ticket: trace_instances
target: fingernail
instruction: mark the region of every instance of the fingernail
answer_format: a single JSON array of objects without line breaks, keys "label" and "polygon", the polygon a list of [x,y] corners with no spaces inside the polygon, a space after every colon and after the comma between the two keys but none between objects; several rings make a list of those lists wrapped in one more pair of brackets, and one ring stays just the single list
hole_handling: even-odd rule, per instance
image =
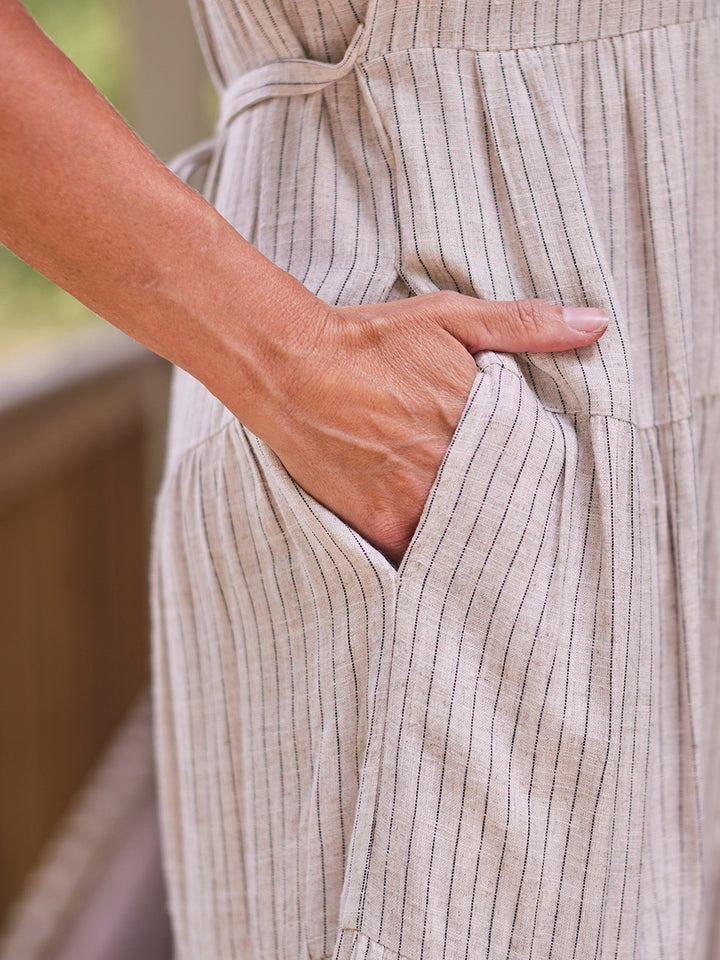
[{"label": "fingernail", "polygon": [[595,308],[563,307],[563,318],[566,325],[579,332],[588,333],[595,333],[606,328],[609,321],[608,315],[602,310]]}]

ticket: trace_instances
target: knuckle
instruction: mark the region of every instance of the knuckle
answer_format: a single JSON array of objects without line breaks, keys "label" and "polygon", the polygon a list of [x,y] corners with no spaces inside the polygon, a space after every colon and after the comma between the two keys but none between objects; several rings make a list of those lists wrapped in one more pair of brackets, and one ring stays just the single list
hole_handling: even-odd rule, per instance
[{"label": "knuckle", "polygon": [[438,310],[442,311],[454,309],[460,305],[463,298],[459,292],[450,290],[438,290],[424,295],[425,304],[433,310]]},{"label": "knuckle", "polygon": [[443,301],[443,305],[448,309],[455,311],[460,311],[466,305],[467,299],[464,295],[457,291],[445,290],[447,291],[442,291]]},{"label": "knuckle", "polygon": [[515,307],[517,320],[527,333],[537,333],[543,330],[547,321],[547,317],[544,302],[538,299],[526,299],[517,301]]}]

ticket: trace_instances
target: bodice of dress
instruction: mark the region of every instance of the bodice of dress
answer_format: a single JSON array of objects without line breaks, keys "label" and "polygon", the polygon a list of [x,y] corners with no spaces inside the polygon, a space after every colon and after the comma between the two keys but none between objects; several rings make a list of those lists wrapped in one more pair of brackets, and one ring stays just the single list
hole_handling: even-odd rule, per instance
[{"label": "bodice of dress", "polygon": [[428,3],[421,0],[402,0],[399,4],[385,0],[321,0],[317,4],[293,0],[191,0],[211,71],[221,91],[241,73],[274,61],[300,59],[323,63],[341,62],[359,26],[363,29],[370,57],[386,51],[429,47],[492,51],[573,43],[622,35],[717,15],[717,0],[514,0],[510,3],[493,0],[456,0],[444,3]]}]

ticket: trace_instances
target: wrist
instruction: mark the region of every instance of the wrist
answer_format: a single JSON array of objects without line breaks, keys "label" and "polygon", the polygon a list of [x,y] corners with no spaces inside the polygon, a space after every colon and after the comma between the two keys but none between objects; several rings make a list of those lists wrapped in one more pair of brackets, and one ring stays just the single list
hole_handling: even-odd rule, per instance
[{"label": "wrist", "polygon": [[272,444],[289,428],[293,410],[289,401],[324,328],[329,308],[298,281],[263,256],[210,208],[210,222],[200,242],[191,243],[182,271],[160,271],[162,283],[154,292],[151,322],[154,342],[147,344],[198,379],[250,429]]}]

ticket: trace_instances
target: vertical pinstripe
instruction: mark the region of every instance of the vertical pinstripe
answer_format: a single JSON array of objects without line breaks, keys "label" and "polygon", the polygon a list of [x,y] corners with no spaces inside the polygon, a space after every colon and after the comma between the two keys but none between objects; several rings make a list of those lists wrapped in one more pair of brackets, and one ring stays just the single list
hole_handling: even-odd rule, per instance
[{"label": "vertical pinstripe", "polygon": [[558,355],[478,355],[476,382],[409,549],[398,569],[293,483],[273,454],[186,374],[176,375],[166,477],[158,502],[154,572],[157,743],[167,868],[179,960],[460,958],[718,960],[720,912],[720,494],[718,122],[720,23],[717,0],[369,0],[194,0],[197,23],[222,99],[206,190],[221,212],[268,256],[330,302],[370,302],[448,287],[493,300],[526,297],[605,307],[614,321],[598,346]]}]

